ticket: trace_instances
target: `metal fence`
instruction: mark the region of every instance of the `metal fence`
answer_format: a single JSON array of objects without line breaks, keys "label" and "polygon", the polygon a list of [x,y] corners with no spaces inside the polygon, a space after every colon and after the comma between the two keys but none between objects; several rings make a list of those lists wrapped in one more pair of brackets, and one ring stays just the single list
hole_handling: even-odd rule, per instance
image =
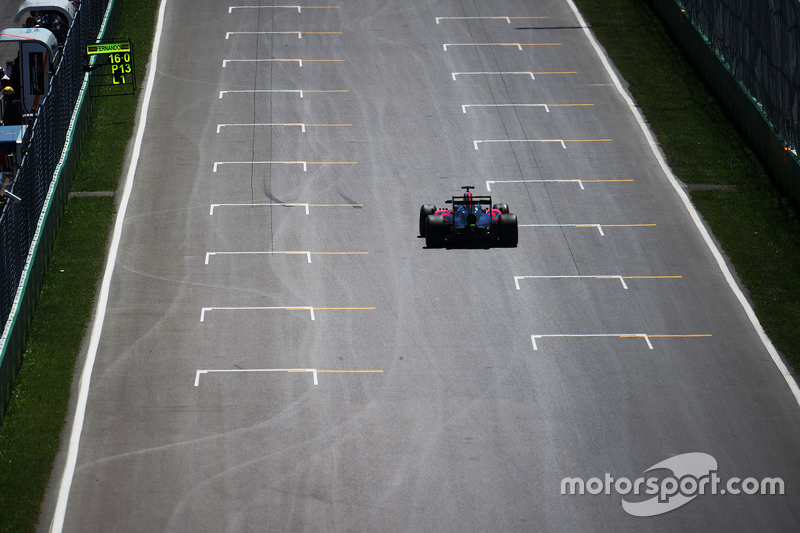
[{"label": "metal fence", "polygon": [[708,41],[710,45],[725,62],[736,80],[750,93],[772,125],[774,132],[780,136],[789,147],[796,150],[800,145],[800,125],[798,121],[800,90],[800,73],[798,69],[798,44],[800,40],[800,2],[795,0],[678,0],[688,18]]},{"label": "metal fence", "polygon": [[37,224],[57,165],[61,156],[72,113],[84,78],[84,53],[87,43],[95,41],[101,26],[109,0],[82,0],[63,47],[60,61],[52,78],[50,89],[39,108],[37,116],[26,134],[26,151],[19,169],[9,190],[23,201],[16,203],[7,202],[0,205],[0,324],[5,324],[9,315],[36,230]]}]

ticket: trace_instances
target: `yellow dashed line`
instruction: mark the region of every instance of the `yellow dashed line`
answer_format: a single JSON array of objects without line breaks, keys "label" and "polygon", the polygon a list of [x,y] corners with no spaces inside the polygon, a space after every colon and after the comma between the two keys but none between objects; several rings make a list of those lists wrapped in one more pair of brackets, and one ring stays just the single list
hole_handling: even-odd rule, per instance
[{"label": "yellow dashed line", "polygon": [[328,373],[383,373],[383,370],[317,370],[318,374],[323,372]]},{"label": "yellow dashed line", "polygon": [[622,279],[680,279],[683,277],[681,276],[622,276]]},{"label": "yellow dashed line", "polygon": [[[363,207],[363,204],[308,204],[311,207]],[[296,205],[303,206],[307,204],[285,204],[286,205]]]},{"label": "yellow dashed line", "polygon": [[310,161],[306,163],[308,164],[307,165],[317,164],[315,165],[332,164],[357,164],[357,162],[310,162]]},{"label": "yellow dashed line", "polygon": [[373,307],[324,307],[326,308],[320,307],[315,307],[313,308],[315,311],[320,310],[374,310],[377,308]]},{"label": "yellow dashed line", "polygon": [[690,337],[710,337],[713,335],[711,334],[696,334],[674,335],[658,335],[648,334],[648,337],[652,338],[657,337],[663,338],[666,337],[689,338]]},{"label": "yellow dashed line", "polygon": [[[367,255],[370,253],[368,252],[308,252],[312,255]],[[302,252],[296,252],[299,253],[304,253]]]}]

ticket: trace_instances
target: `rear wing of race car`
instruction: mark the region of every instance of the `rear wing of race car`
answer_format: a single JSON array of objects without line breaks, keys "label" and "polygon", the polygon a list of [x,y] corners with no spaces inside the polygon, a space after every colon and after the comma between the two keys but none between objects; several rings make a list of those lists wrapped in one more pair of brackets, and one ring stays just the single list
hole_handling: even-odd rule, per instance
[{"label": "rear wing of race car", "polygon": [[451,200],[444,201],[448,204],[452,204],[454,207],[459,206],[471,206],[473,205],[488,206],[490,209],[492,205],[492,200],[491,196],[474,196],[470,199],[465,199],[462,197],[457,197],[453,196]]}]

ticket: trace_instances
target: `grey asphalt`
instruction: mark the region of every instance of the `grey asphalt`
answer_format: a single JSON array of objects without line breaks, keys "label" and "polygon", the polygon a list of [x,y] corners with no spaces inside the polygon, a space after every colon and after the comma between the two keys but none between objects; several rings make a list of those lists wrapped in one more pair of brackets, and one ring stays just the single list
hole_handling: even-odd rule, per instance
[{"label": "grey asphalt", "polygon": [[[796,531],[800,522],[800,414],[796,402],[662,169],[565,1],[391,2],[348,0],[337,7],[236,9],[211,0],[169,0],[153,98],[96,361],[64,530],[72,532],[373,531]],[[704,495],[669,513],[642,519],[623,512],[620,494],[561,495],[564,477],[647,477],[645,470],[671,456],[699,451],[717,458],[721,479],[781,477],[785,495]],[[519,247],[427,249],[417,234],[419,205],[442,202],[468,184],[486,194],[486,181],[562,180],[491,185],[494,202],[507,202],[521,223]],[[62,452],[39,529],[48,529],[64,459]],[[612,140],[561,143],[482,143],[476,151],[473,140]],[[593,278],[525,278],[515,287],[515,276],[671,276],[618,279]],[[560,43],[548,46],[451,46],[447,44]],[[642,334],[649,337],[557,337],[556,335]],[[549,17],[545,18],[439,20],[435,17]],[[461,107],[461,105],[549,104],[541,107]],[[207,254],[207,252],[289,252],[306,254]],[[235,59],[303,59],[296,61],[227,62]],[[451,74],[457,72],[535,72],[526,74]],[[252,161],[307,161],[302,164],[256,164]],[[221,126],[217,124],[280,124],[273,126]]]}]

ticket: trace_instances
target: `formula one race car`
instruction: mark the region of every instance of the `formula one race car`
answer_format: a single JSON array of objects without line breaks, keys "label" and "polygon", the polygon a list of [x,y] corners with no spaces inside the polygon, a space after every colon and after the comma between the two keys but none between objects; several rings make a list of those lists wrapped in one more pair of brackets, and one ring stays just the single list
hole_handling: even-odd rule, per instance
[{"label": "formula one race car", "polygon": [[495,242],[504,247],[516,247],[518,242],[518,224],[516,215],[510,214],[507,204],[492,204],[491,196],[473,196],[470,190],[475,186],[464,186],[465,192],[462,197],[453,196],[451,200],[446,200],[446,204],[452,204],[452,209],[439,209],[433,205],[426,204],[420,207],[419,232],[420,236],[425,237],[427,248],[439,248],[445,246],[446,242],[477,240]]}]

